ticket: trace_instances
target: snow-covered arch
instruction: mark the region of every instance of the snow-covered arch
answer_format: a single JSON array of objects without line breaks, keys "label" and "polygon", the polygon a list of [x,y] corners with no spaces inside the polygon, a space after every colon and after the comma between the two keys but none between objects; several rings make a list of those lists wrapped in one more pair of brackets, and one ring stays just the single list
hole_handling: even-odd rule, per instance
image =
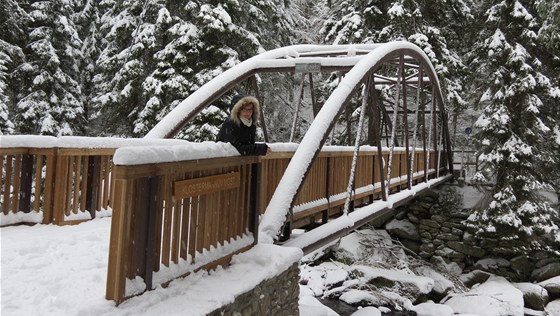
[{"label": "snow-covered arch", "polygon": [[[406,56],[415,60],[422,65],[433,86],[433,96],[438,104],[442,115],[445,116],[443,98],[436,72],[426,54],[417,46],[408,42],[400,41],[380,45],[365,56],[347,73],[327,100],[307,131],[289,164],[261,220],[259,227],[259,243],[272,243],[280,231],[292,206],[297,194],[314,159],[321,149],[339,115],[346,106],[358,87],[368,79],[381,65],[398,57]],[[450,161],[450,171],[453,163]],[[447,125],[443,129],[447,132]]]},{"label": "snow-covered arch", "polygon": [[338,70],[348,70],[355,65],[368,53],[387,44],[354,44],[350,45],[296,45],[279,48],[262,53],[246,60],[225,71],[204,85],[184,100],[158,123],[146,134],[145,138],[173,138],[185,125],[189,121],[201,111],[244,80],[258,73],[273,72],[295,72],[296,65],[305,64],[320,64],[322,72],[330,72]]},{"label": "snow-covered arch", "polygon": [[[261,220],[259,227],[259,242],[272,243],[281,229],[315,157],[321,149],[332,129],[339,115],[349,103],[358,88],[370,78],[385,64],[394,64],[399,59],[401,63],[400,67],[412,68],[421,66],[422,71],[417,73],[416,83],[430,83],[432,98],[437,106],[442,123],[441,133],[448,155],[450,155],[450,144],[443,98],[437,75],[427,55],[417,46],[409,42],[398,41],[381,44],[319,45],[297,45],[280,48],[260,54],[244,61],[221,74],[193,93],[162,119],[145,137],[150,138],[170,138],[177,134],[194,116],[243,81],[258,73],[269,72],[296,72],[296,65],[320,65],[320,72],[345,71],[344,77],[322,107],[302,140],[276,190]],[[447,157],[450,171],[453,167],[451,157]],[[391,84],[397,85],[398,79]],[[395,78],[384,78],[390,81]]]}]

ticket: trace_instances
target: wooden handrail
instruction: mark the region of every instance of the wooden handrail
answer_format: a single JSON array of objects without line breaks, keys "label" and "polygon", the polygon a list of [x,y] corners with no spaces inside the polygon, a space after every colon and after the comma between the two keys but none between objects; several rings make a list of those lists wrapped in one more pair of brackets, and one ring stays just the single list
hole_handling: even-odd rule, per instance
[{"label": "wooden handrail", "polygon": [[[212,158],[137,165],[112,165],[113,149],[46,148],[0,148],[0,163],[2,175],[2,213],[25,211],[26,205],[30,212],[43,212],[43,223],[67,224],[71,214],[93,210],[112,208],[112,220],[106,297],[117,302],[159,285],[165,285],[173,279],[201,269],[212,269],[219,265],[227,264],[234,254],[248,250],[257,242],[258,216],[264,212],[294,152],[276,152],[266,157],[242,157]],[[295,228],[326,221],[331,217],[341,215],[353,156],[353,151],[334,151],[330,150],[318,153],[296,199],[294,210],[287,222],[291,228]],[[372,202],[381,197],[380,180],[386,178],[387,165],[381,173],[378,150],[359,151],[351,206]],[[395,192],[408,187],[408,174],[406,150],[393,150],[390,191]],[[415,153],[412,182],[416,183],[433,178],[437,169],[446,169],[445,161],[438,167],[437,151],[430,152],[428,171],[424,169],[426,161],[423,150]],[[163,277],[172,266],[183,267],[171,279]],[[142,278],[140,290],[131,284]],[[382,152],[382,160],[388,162],[388,153]],[[21,181],[16,181],[19,175],[23,176]]]},{"label": "wooden handrail", "polygon": [[[114,171],[113,214],[110,243],[109,265],[106,298],[119,302],[139,293],[127,289],[127,283],[139,276],[144,280],[144,290],[150,290],[154,284],[165,284],[171,280],[157,275],[158,271],[183,262],[184,269],[175,277],[183,276],[200,269],[211,269],[218,265],[225,264],[236,253],[250,249],[256,241],[257,209],[258,157],[229,157],[168,163],[137,165],[116,165]],[[227,250],[221,249],[228,243],[232,245]],[[154,282],[154,273],[158,281]]]},{"label": "wooden handrail", "polygon": [[40,222],[45,224],[52,223],[60,225],[79,222],[95,217],[97,212],[110,208],[110,196],[112,159],[115,149],[107,148],[96,149],[88,148],[0,148],[0,171],[2,175],[1,194],[2,199],[0,206],[2,214],[7,215],[16,213],[34,215],[8,224],[35,222],[42,216]]}]

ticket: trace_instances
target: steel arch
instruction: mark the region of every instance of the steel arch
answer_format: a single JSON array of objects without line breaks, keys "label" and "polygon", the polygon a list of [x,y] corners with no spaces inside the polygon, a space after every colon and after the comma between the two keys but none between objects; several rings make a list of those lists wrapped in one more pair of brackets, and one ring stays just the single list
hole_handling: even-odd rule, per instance
[{"label": "steel arch", "polygon": [[[312,162],[323,146],[338,117],[347,105],[352,97],[355,90],[374,74],[383,64],[399,58],[402,65],[405,58],[414,60],[425,69],[427,75],[433,86],[433,95],[439,108],[440,118],[442,123],[441,132],[447,154],[448,167],[451,172],[453,167],[450,146],[449,135],[447,131],[446,118],[442,93],[436,73],[427,56],[420,48],[408,42],[394,42],[378,46],[365,56],[348,72],[329,97],[311,125],[290,162],[261,220],[259,228],[259,242],[271,243],[275,240],[288,214],[292,208],[295,199],[311,166]],[[380,142],[377,147],[381,150]],[[422,78],[417,79],[420,83]]]},{"label": "steel arch", "polygon": [[[344,76],[318,113],[302,140],[276,190],[261,220],[259,241],[264,242],[273,242],[292,208],[294,201],[313,162],[336,123],[337,119],[348,105],[360,86],[370,80],[374,82],[373,86],[380,84],[393,85],[399,89],[406,90],[407,85],[416,84],[418,91],[423,90],[426,86],[431,87],[432,105],[430,129],[429,135],[435,135],[422,147],[443,150],[447,155],[443,158],[451,172],[453,168],[452,155],[443,96],[436,73],[427,56],[420,48],[409,42],[400,41],[381,44],[327,45],[295,45],[272,50],[253,57],[231,68],[209,82],[187,98],[161,120],[145,137],[150,138],[170,138],[176,134],[198,113],[243,81],[247,80],[260,73],[283,72],[297,73],[297,67],[303,65],[319,65],[320,72],[345,72]],[[380,113],[375,122],[378,128],[377,146],[381,153],[381,129],[386,128],[394,132],[398,126],[389,120],[389,113]],[[398,64],[399,72],[396,78],[382,76],[375,73],[384,66]],[[409,149],[406,118],[403,124],[407,154]],[[403,110],[406,114],[406,98],[403,96]],[[419,69],[407,75],[404,70]],[[398,104],[393,109],[395,117],[399,109]],[[395,141],[392,137],[389,145],[394,146]]]}]

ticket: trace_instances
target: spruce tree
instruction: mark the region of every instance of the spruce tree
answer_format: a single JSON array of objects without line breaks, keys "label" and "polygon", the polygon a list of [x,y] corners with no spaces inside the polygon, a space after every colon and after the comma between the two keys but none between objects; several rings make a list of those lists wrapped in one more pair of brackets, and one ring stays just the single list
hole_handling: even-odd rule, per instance
[{"label": "spruce tree", "polygon": [[20,89],[22,81],[17,76],[17,67],[26,59],[22,48],[26,46],[27,32],[27,24],[30,18],[23,8],[14,0],[6,0],[0,2],[0,134],[11,134],[16,132],[15,118],[17,98],[17,93]]},{"label": "spruce tree", "polygon": [[97,124],[95,124],[97,112],[94,107],[92,100],[95,96],[96,92],[93,82],[97,66],[96,62],[100,55],[103,38],[99,29],[101,16],[107,7],[97,0],[77,0],[77,4],[73,18],[79,36],[82,41],[81,52],[81,58],[79,62],[80,75],[79,80],[82,95],[84,111],[84,118],[90,123],[85,126],[85,134],[95,136],[102,134],[102,132]]},{"label": "spruce tree", "polygon": [[39,1],[30,4],[28,10],[32,20],[29,26],[29,41],[25,51],[26,61],[18,67],[18,76],[22,82],[21,97],[17,102],[18,118],[16,123],[18,132],[26,134],[53,135],[57,136],[62,135],[83,134],[84,121],[82,97],[79,82],[79,61],[81,57],[80,48],[82,44],[72,20],[74,5],[69,1]]},{"label": "spruce tree", "polygon": [[8,97],[7,84],[6,80],[7,76],[7,67],[4,65],[11,61],[9,56],[3,52],[7,49],[4,48],[5,42],[0,42],[0,135],[5,134],[12,134],[14,131],[14,125],[9,116],[8,104],[10,100]]},{"label": "spruce tree", "polygon": [[466,68],[459,53],[462,41],[456,34],[471,22],[471,15],[469,9],[470,1],[457,0],[453,1],[411,1],[399,0],[373,1],[352,1],[342,0],[332,4],[331,18],[326,21],[321,31],[327,43],[383,43],[400,40],[410,41],[420,47],[428,56],[438,74],[444,94],[447,98],[447,105],[455,116],[466,108],[467,103],[464,99],[463,84],[462,78]]},{"label": "spruce tree", "polygon": [[[537,11],[541,18],[542,24],[538,32],[538,39],[540,43],[536,52],[539,56],[555,90],[550,92],[550,97],[543,97],[543,119],[547,120],[547,125],[553,129],[554,137],[546,141],[552,152],[560,152],[560,89],[557,88],[560,86],[560,2],[552,0],[541,0],[536,2]],[[560,165],[560,155],[551,155],[557,162],[551,165],[553,168],[547,168],[545,172],[553,181],[556,192],[560,192],[560,168],[554,167]]]},{"label": "spruce tree", "polygon": [[552,136],[552,131],[542,116],[543,99],[548,98],[554,89],[549,78],[541,72],[542,62],[532,53],[538,49],[537,32],[539,28],[535,8],[517,1],[492,1],[482,12],[486,20],[475,49],[473,63],[476,67],[477,85],[483,89],[478,103],[482,112],[475,125],[475,138],[479,152],[479,170],[473,178],[473,183],[486,187],[492,197],[488,206],[471,214],[467,223],[474,228],[478,237],[497,239],[496,253],[508,255],[526,255],[540,250],[557,251],[559,241],[558,227],[555,222],[559,219],[557,213],[538,193],[550,189],[550,181],[539,166],[554,163],[550,149],[542,145]]}]

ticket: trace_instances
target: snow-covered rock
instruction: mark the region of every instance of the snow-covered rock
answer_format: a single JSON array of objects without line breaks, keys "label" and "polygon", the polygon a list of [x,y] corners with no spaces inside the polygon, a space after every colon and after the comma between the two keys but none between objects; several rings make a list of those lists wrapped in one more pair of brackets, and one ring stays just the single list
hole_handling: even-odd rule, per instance
[{"label": "snow-covered rock", "polygon": [[547,291],[541,286],[537,284],[525,282],[520,283],[514,283],[513,285],[517,288],[523,293],[524,303],[525,306],[531,309],[542,311],[548,302],[549,298]]},{"label": "snow-covered rock", "polygon": [[449,316],[454,314],[454,310],[450,306],[442,304],[438,304],[433,302],[427,302],[416,305],[411,309],[416,312],[418,316],[432,316],[436,315],[441,316]]},{"label": "snow-covered rock", "polygon": [[380,316],[382,315],[380,310],[374,307],[369,306],[367,307],[361,308],[359,309],[350,316]]},{"label": "snow-covered rock", "polygon": [[538,284],[546,289],[549,295],[556,295],[554,296],[560,295],[560,275],[543,281],[539,283]]},{"label": "snow-covered rock", "polygon": [[560,315],[560,299],[558,299],[551,302],[549,302],[545,308],[545,311],[550,315]]},{"label": "snow-covered rock", "polygon": [[524,316],[523,293],[502,277],[495,276],[491,276],[487,281],[474,287],[467,293],[456,294],[447,299],[444,303],[449,306],[457,313],[467,313],[476,314],[480,316]]}]

